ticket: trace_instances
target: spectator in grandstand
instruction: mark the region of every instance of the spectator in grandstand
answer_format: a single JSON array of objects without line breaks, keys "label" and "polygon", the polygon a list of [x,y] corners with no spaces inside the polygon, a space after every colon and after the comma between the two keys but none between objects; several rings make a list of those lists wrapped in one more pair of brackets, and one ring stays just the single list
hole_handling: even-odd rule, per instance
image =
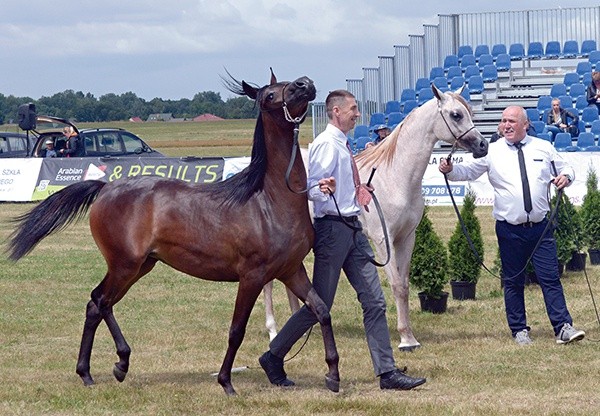
[{"label": "spectator in grandstand", "polygon": [[576,112],[568,109],[564,109],[560,107],[560,100],[557,98],[553,98],[551,105],[551,111],[548,112],[545,122],[547,131],[551,132],[553,140],[557,133],[562,132],[566,132],[570,133],[572,138],[578,136],[579,132],[578,124],[579,118]]},{"label": "spectator in grandstand", "polygon": [[390,128],[387,125],[383,124],[379,124],[374,127],[374,131],[376,135],[375,139],[373,141],[366,144],[366,148],[377,144],[384,140],[391,132]]},{"label": "spectator in grandstand", "polygon": [[595,70],[592,74],[592,82],[588,86],[586,92],[586,98],[589,105],[596,105],[600,113],[600,72]]},{"label": "spectator in grandstand", "polygon": [[552,183],[558,190],[568,186],[574,178],[574,170],[560,155],[550,142],[527,135],[528,121],[526,111],[520,106],[510,106],[503,111],[502,118],[504,137],[490,145],[487,156],[454,166],[450,159],[442,158],[438,169],[453,181],[473,181],[486,172],[494,191],[493,215],[503,273],[505,306],[508,325],[516,344],[527,345],[532,343],[529,333],[530,328],[527,324],[524,293],[526,264],[532,262],[541,287],[547,314],[553,328],[556,344],[565,344],[583,339],[585,335],[584,331],[575,328],[568,310],[559,276],[556,243],[547,216],[549,209],[547,184]]},{"label": "spectator in grandstand", "polygon": [[501,121],[498,125],[497,131],[493,133],[490,139],[490,143],[496,142],[498,139],[504,136],[503,125]]}]

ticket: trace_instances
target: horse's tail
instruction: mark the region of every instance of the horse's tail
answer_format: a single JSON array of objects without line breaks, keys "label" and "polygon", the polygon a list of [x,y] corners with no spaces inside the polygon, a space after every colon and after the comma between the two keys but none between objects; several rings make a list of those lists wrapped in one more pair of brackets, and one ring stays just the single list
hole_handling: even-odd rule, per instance
[{"label": "horse's tail", "polygon": [[95,200],[99,193],[106,183],[101,181],[89,180],[70,185],[47,198],[30,211],[13,219],[17,226],[11,235],[7,251],[11,260],[16,261],[30,252],[44,238],[64,228],[84,215]]}]

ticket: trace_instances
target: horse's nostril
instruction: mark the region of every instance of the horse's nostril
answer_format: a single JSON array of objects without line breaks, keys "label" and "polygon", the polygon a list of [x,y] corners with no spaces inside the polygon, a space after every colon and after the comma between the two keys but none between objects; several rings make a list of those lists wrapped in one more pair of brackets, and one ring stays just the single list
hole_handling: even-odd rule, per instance
[{"label": "horse's nostril", "polygon": [[295,81],[295,86],[299,88],[304,88],[306,85],[306,83],[302,81]]}]

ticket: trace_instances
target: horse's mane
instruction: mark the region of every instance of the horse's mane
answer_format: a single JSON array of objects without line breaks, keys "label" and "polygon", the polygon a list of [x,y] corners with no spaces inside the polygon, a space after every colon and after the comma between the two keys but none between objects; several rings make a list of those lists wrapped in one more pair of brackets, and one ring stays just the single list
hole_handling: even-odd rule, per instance
[{"label": "horse's mane", "polygon": [[[393,161],[399,137],[405,125],[412,122],[412,120],[415,116],[414,111],[409,113],[406,117],[390,134],[387,138],[377,145],[368,148],[358,154],[355,158],[357,162],[362,162],[363,166],[370,167],[376,166],[382,164],[389,164]],[[446,92],[449,94],[460,102],[468,111],[471,116],[473,116],[472,109],[464,97],[459,94],[452,92]]]},{"label": "horse's mane", "polygon": [[[264,184],[264,179],[267,167],[267,153],[264,134],[264,128],[261,114],[259,113],[254,133],[252,152],[249,166],[237,174],[221,182],[214,183],[210,190],[213,196],[223,198],[226,205],[240,205],[245,203],[257,192],[262,191]],[[246,95],[242,87],[242,83],[234,78],[228,73],[232,80],[224,80],[225,86],[232,92],[239,95]],[[255,102],[260,101],[262,90],[260,90]]]}]

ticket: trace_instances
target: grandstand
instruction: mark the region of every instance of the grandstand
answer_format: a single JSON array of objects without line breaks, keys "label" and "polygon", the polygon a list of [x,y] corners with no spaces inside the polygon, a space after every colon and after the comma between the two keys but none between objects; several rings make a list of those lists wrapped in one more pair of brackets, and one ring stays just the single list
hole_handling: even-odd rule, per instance
[{"label": "grandstand", "polygon": [[[495,132],[503,109],[510,105],[520,105],[527,109],[538,110],[528,112],[533,117],[538,114],[537,122],[543,120],[552,95],[558,97],[563,105],[572,108],[580,114],[580,129],[582,133],[591,132],[593,122],[599,118],[598,113],[586,108],[585,89],[591,78],[591,70],[600,69],[600,54],[597,40],[600,36],[600,7],[588,7],[446,15],[439,15],[439,25],[424,25],[424,35],[409,35],[410,44],[406,46],[394,45],[394,56],[379,56],[379,68],[363,68],[363,79],[347,79],[347,89],[356,96],[362,116],[361,125],[372,126],[371,115],[376,113],[378,125],[389,107],[404,115],[431,97],[429,84],[433,83],[443,90],[455,89],[458,85],[467,84],[463,95],[473,107],[475,126],[488,138]],[[323,103],[313,103],[313,135],[317,135],[326,127],[327,119]],[[584,135],[586,147],[578,147],[576,138],[570,146],[560,148],[564,151],[597,150],[598,136],[590,146],[589,135]],[[538,136],[549,138],[543,130]]]}]

